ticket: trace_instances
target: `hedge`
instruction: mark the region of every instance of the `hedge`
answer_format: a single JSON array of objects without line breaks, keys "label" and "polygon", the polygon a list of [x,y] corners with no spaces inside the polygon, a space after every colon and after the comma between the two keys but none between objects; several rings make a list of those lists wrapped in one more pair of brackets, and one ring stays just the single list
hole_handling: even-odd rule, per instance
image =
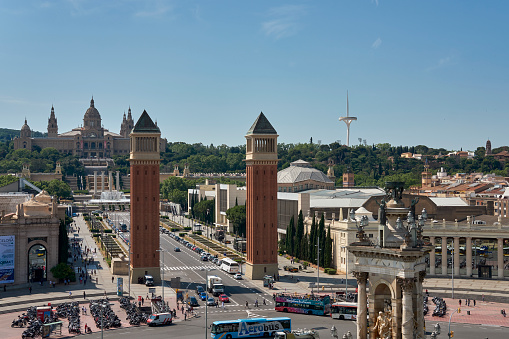
[{"label": "hedge", "polygon": [[184,230],[187,231],[191,230],[193,228],[191,227],[184,227]]},{"label": "hedge", "polygon": [[330,268],[326,273],[330,275],[335,275],[336,273],[336,269]]},{"label": "hedge", "polygon": [[106,229],[105,228],[104,233],[112,233],[112,230],[110,229]]},{"label": "hedge", "polygon": [[96,216],[96,220],[101,221],[103,220],[103,218],[99,216]]},{"label": "hedge", "polygon": [[188,234],[186,233],[179,233],[179,236],[183,238],[184,237]]},{"label": "hedge", "polygon": [[193,231],[193,234],[198,235],[202,235],[202,231]]},{"label": "hedge", "polygon": [[171,228],[171,232],[175,232],[179,231],[179,228]]}]

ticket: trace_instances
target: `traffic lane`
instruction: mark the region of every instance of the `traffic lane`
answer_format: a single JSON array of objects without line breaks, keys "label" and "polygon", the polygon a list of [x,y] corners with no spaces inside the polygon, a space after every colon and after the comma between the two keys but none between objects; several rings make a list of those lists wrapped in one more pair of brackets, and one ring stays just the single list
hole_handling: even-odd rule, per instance
[{"label": "traffic lane", "polygon": [[[237,280],[233,278],[233,275],[221,270],[220,267],[207,261],[201,261],[201,256],[183,244],[165,234],[161,234],[161,242],[167,249],[170,248],[172,252],[175,246],[181,248],[181,252],[173,252],[172,255],[177,264],[172,266],[202,266],[211,267],[215,270],[209,271],[209,275],[216,275],[221,278],[225,287],[226,294],[233,300],[233,304],[240,304],[245,305],[246,300],[251,305],[257,300],[261,305],[264,298],[268,304],[272,303],[272,295],[265,291],[258,288],[248,280]],[[206,274],[205,270],[201,271],[196,271],[192,270],[196,275],[200,276],[200,280],[188,285],[195,289],[197,285],[201,282],[206,286]],[[185,281],[183,287],[187,287]]]}]

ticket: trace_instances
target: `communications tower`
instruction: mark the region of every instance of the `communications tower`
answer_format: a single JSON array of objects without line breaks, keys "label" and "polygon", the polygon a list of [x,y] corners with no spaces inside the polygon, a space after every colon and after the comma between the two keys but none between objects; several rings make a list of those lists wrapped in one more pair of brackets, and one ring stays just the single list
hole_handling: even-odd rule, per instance
[{"label": "communications tower", "polygon": [[349,136],[350,126],[351,122],[357,120],[357,117],[350,117],[349,114],[349,109],[348,94],[348,90],[347,92],[347,113],[346,117],[341,117],[340,116],[339,121],[343,121],[346,123],[347,127],[347,142],[346,144],[349,148]]}]

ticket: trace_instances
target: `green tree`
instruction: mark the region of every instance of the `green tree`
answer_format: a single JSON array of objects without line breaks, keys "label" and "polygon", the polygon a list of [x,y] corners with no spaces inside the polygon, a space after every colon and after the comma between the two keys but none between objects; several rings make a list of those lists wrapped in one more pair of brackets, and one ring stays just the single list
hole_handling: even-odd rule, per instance
[{"label": "green tree", "polygon": [[215,205],[215,201],[213,200],[203,200],[195,204],[193,209],[196,217],[200,220],[208,223],[212,223],[213,219],[213,214]]},{"label": "green tree", "polygon": [[294,236],[295,232],[294,221],[294,217],[292,216],[290,220],[288,227],[287,225],[286,240],[286,250],[289,255],[293,256],[295,247],[294,246]]},{"label": "green tree", "polygon": [[240,236],[246,236],[246,205],[241,205],[239,206],[235,206],[231,208],[226,211],[226,216],[229,221],[233,224],[234,228],[234,233]]},{"label": "green tree", "polygon": [[308,257],[308,261],[309,261],[316,264],[316,256],[317,232],[317,226],[315,217],[313,215],[309,239],[309,246],[310,248]]},{"label": "green tree", "polygon": [[65,263],[60,263],[58,264],[52,268],[50,270],[54,277],[61,280],[64,279],[71,279],[75,274],[73,270],[70,266]]},{"label": "green tree", "polygon": [[324,267],[332,267],[332,251],[333,245],[331,235],[331,231],[330,226],[329,224],[325,241],[324,251],[323,256],[324,254]]},{"label": "green tree", "polygon": [[303,217],[302,210],[300,210],[298,217],[296,233],[295,232],[294,247],[294,253],[298,254],[299,258],[305,259],[303,258],[301,253],[302,253],[303,248],[301,247],[304,234],[304,221]]}]

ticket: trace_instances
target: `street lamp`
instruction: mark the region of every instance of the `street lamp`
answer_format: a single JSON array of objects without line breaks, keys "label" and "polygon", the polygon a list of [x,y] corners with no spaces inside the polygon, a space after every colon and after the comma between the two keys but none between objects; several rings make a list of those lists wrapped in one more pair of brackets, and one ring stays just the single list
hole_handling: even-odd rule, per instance
[{"label": "street lamp", "polygon": [[103,320],[103,316],[104,310],[106,307],[112,305],[109,303],[102,303],[101,306],[101,339],[103,339],[104,327]]},{"label": "street lamp", "polygon": [[345,250],[346,254],[346,262],[345,279],[345,300],[347,300],[348,290],[348,255],[347,246],[341,246],[341,248]]},{"label": "street lamp", "polygon": [[[206,306],[206,310],[205,315],[206,313],[205,322],[205,339],[209,338],[208,337],[207,329],[208,315],[208,299],[209,297],[207,292],[206,296],[206,300],[205,304]],[[205,282],[207,290],[208,290],[208,272],[211,271],[215,270],[215,268],[205,268],[207,267],[203,268],[200,270],[205,270],[206,274]]]},{"label": "street lamp", "polygon": [[161,248],[158,250],[156,250],[156,251],[161,253],[162,261],[162,277],[161,281],[162,289],[162,297],[163,307],[163,311],[166,311],[166,305],[164,297],[164,254],[165,250]]}]

